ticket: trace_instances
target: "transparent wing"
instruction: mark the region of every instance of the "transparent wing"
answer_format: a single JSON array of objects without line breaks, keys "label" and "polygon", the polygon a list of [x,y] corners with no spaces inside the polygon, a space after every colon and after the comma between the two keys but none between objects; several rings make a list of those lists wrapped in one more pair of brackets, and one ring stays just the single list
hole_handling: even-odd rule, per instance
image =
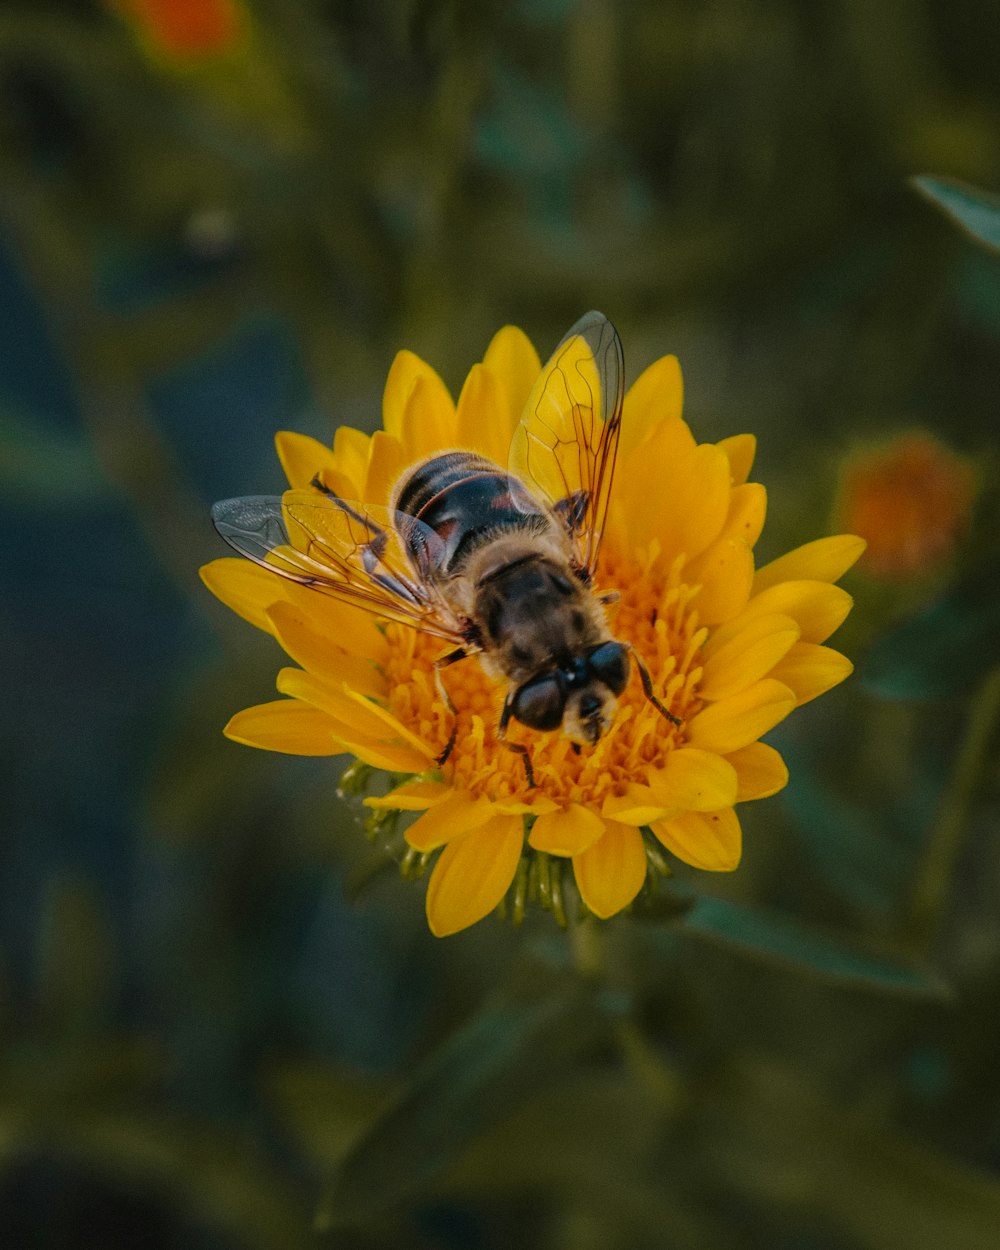
[{"label": "transparent wing", "polygon": [[252,496],[221,501],[212,507],[212,519],[218,532],[236,551],[286,579],[363,608],[384,619],[403,623],[453,643],[467,645],[461,622],[429,579],[440,541],[431,529],[413,518],[382,508],[302,490],[289,490],[282,496]]},{"label": "transparent wing", "polygon": [[619,337],[612,323],[602,313],[590,312],[574,325],[556,349],[532,391],[512,442],[508,469],[546,500],[563,520],[581,568],[593,575],[608,509],[620,433],[624,392],[623,356]]}]

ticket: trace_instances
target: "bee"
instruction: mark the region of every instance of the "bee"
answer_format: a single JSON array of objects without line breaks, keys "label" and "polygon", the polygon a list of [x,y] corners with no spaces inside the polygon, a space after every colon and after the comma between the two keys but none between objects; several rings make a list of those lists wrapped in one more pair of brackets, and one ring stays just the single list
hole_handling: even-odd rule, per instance
[{"label": "bee", "polygon": [[[454,717],[455,709],[442,678],[442,669],[475,655],[492,678],[507,684],[496,737],[522,758],[529,787],[535,784],[529,748],[506,737],[511,718],[536,732],[561,729],[577,748],[594,746],[610,729],[634,661],[647,699],[671,725],[682,724],[655,696],[646,664],[630,645],[612,637],[604,609],[619,596],[613,591],[598,594],[594,584],[602,535],[607,521],[622,421],[624,365],[620,340],[611,322],[597,311],[585,315],[561,341],[536,383],[513,437],[507,468],[466,449],[445,450],[406,469],[395,485],[387,508],[343,499],[317,475],[308,490],[216,502],[211,515],[218,532],[237,551],[276,574],[442,640],[450,648],[434,662],[438,692]],[[443,765],[455,745],[455,721],[438,763]]]}]

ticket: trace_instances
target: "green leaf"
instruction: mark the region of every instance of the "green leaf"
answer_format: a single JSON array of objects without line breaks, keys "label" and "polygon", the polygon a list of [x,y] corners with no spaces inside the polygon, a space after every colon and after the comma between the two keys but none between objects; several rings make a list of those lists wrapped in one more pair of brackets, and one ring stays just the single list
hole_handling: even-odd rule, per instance
[{"label": "green leaf", "polygon": [[575,978],[544,974],[535,966],[530,989],[524,994],[508,993],[486,1005],[419,1066],[411,1082],[343,1161],[317,1217],[319,1228],[357,1223],[392,1209],[429,1185],[473,1140],[576,1058],[604,1025],[597,1000]]},{"label": "green leaf", "polygon": [[955,694],[975,683],[1000,660],[1000,562],[993,560],[916,614],[888,632],[871,649],[859,672],[864,689],[882,698],[908,700],[935,699]]},{"label": "green leaf", "polygon": [[941,998],[948,996],[948,987],[930,971],[904,962],[889,954],[867,950],[860,944],[779,914],[715,898],[700,898],[676,931],[732,949],[764,962],[781,964],[830,981],[849,984],[879,992],[911,996]]},{"label": "green leaf", "polygon": [[955,179],[921,175],[911,179],[910,184],[926,199],[942,211],[973,240],[993,251],[1000,252],[1000,198]]}]

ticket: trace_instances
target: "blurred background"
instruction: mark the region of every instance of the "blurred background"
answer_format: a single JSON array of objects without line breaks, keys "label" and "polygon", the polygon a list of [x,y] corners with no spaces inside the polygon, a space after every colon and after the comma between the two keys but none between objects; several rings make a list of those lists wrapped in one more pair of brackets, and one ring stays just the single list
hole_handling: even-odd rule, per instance
[{"label": "blurred background", "polygon": [[[1000,322],[1000,213],[976,188],[1000,188],[1000,26],[991,0],[852,0],[754,5],[742,0],[484,0],[3,0],[0,15],[0,509],[3,519],[0,978],[0,1246],[207,1250],[344,1247],[856,1250],[986,1249],[1000,1244],[1000,769],[1000,570],[995,481]],[[700,441],[754,431],[771,503],[760,558],[842,528],[870,538],[869,561],[847,581],[859,604],[835,642],[859,664],[857,676],[771,734],[793,773],[786,793],[747,808],[745,864],[724,880],[680,868],[657,902],[598,930],[563,934],[546,914],[437,941],[426,931],[422,895],[366,842],[358,801],[336,797],[343,762],[270,755],[226,742],[220,730],[233,711],[273,697],[277,648],[207,595],[196,568],[223,552],[207,518],[213,499],[282,489],[272,434],[289,427],[329,441],[338,424],[375,428],[388,364],[403,345],[432,361],[455,391],[500,324],[524,326],[542,354],[591,306],[618,324],[629,378],[666,351],[681,357],[688,419]]]}]

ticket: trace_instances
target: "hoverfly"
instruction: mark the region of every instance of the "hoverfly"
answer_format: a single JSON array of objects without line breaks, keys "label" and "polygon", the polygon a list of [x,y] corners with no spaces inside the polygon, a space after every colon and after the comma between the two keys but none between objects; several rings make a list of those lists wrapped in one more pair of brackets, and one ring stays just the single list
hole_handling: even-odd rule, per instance
[{"label": "hoverfly", "polygon": [[[215,503],[211,514],[218,532],[237,551],[280,576],[371,611],[385,621],[405,623],[451,646],[434,664],[438,690],[452,714],[456,713],[441,677],[441,669],[476,654],[491,677],[508,683],[496,736],[522,757],[529,785],[535,785],[528,747],[506,739],[510,718],[536,731],[562,730],[578,747],[594,745],[611,727],[617,701],[629,681],[629,655],[636,663],[646,697],[670,724],[682,724],[655,696],[646,665],[630,645],[613,638],[603,608],[618,597],[615,592],[597,594],[592,587],[609,506],[622,418],[624,366],[620,340],[610,320],[591,311],[566,334],[540,376],[514,434],[506,469],[470,450],[446,450],[412,466],[397,481],[387,508],[343,499],[315,476],[309,490],[290,490],[282,496],[237,498]],[[455,744],[455,727],[437,762],[444,763]]]}]

